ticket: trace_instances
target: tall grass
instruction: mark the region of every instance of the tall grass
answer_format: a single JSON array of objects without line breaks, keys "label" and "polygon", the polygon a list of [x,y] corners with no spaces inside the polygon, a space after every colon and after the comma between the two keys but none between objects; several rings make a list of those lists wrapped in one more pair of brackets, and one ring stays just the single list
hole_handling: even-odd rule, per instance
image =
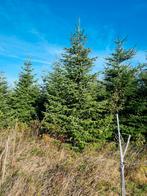
[{"label": "tall grass", "polygon": [[[102,145],[90,146],[81,153],[73,151],[70,146],[62,143],[46,135],[34,137],[32,133],[32,126],[31,128],[24,124],[17,123],[14,128],[10,128],[5,130],[0,130],[0,195],[3,196],[19,196],[59,196],[81,196],[79,195],[88,196],[103,196],[120,195],[119,155],[118,148],[115,143],[107,143]],[[146,157],[145,148],[131,145],[126,158],[126,183],[127,195],[145,196],[147,192],[147,172],[145,167],[146,165]]]}]

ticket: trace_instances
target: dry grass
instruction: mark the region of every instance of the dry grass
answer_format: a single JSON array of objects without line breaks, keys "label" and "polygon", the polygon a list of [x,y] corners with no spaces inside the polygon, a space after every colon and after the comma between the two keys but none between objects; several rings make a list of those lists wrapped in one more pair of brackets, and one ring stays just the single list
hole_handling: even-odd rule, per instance
[{"label": "dry grass", "polygon": [[[108,144],[98,150],[86,149],[83,153],[79,153],[72,150],[66,145],[62,144],[46,135],[41,138],[31,136],[29,128],[18,125],[13,129],[4,130],[0,132],[0,195],[3,196],[65,196],[105,196],[111,196],[119,195],[119,155],[114,144]],[[140,158],[138,166],[133,166],[133,164],[129,158],[126,169],[127,189],[128,195],[145,196],[146,192],[147,176],[145,166],[141,166],[145,158]]]}]

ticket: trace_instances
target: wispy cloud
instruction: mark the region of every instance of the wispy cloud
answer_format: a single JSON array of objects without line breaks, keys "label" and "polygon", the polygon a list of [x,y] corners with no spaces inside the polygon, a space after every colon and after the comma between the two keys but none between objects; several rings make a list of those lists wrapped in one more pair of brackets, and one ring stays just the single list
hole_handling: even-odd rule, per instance
[{"label": "wispy cloud", "polygon": [[141,63],[145,63],[146,62],[147,52],[145,51],[139,50],[141,51],[138,51],[134,58],[135,59],[133,59],[136,64]]},{"label": "wispy cloud", "polygon": [[[51,69],[51,66],[55,60],[59,58],[68,41],[69,35],[73,28],[73,20],[76,20],[77,10],[73,11],[69,5],[62,3],[61,7],[54,5],[49,1],[33,0],[20,1],[16,0],[5,0],[0,6],[0,22],[1,26],[0,33],[0,69],[6,70],[9,77],[12,80],[20,70],[17,70],[27,57],[31,57],[36,73],[40,76],[42,71]],[[114,6],[114,10],[108,9],[110,12],[106,13],[109,2],[106,6],[102,6],[104,9],[94,13],[81,10],[89,20],[85,20],[86,30],[88,37],[88,46],[94,50],[91,55],[99,57],[95,63],[94,71],[103,70],[105,63],[105,57],[112,53],[113,49],[113,42],[116,36],[116,32],[118,33],[120,28],[124,23],[126,28],[128,28],[126,19],[128,14],[133,15],[130,11],[122,15],[122,10],[118,9]],[[135,64],[136,63],[145,61],[145,53],[140,49],[134,59]],[[128,4],[129,8],[143,10],[146,8],[147,3],[143,4],[138,1],[140,3]],[[120,15],[123,16],[123,24],[120,19]],[[114,20],[109,21],[109,16]],[[119,27],[115,27],[117,23]],[[88,5],[87,10],[90,10]],[[96,4],[96,0],[95,2],[94,7]],[[135,29],[137,25],[135,24]]]},{"label": "wispy cloud", "polygon": [[22,60],[29,56],[32,58],[32,61],[40,63],[48,64],[56,58],[58,58],[58,57],[62,51],[62,47],[57,45],[54,45],[47,42],[49,41],[43,40],[38,40],[38,42],[34,43],[27,42],[23,40],[21,40],[15,37],[1,36],[0,37],[1,46],[0,49],[0,55],[3,56],[11,58],[16,58]]},{"label": "wispy cloud", "polygon": [[[18,73],[20,72],[21,66],[23,63],[28,57],[31,58],[36,76],[39,80],[41,83],[41,77],[43,74],[43,72],[47,72],[51,69],[53,62],[57,60],[62,52],[62,46],[50,44],[48,41],[42,38],[42,39],[37,38],[38,40],[37,42],[33,43],[22,40],[17,38],[13,36],[0,36],[0,44],[1,42],[0,51],[0,58],[1,56],[0,63],[0,70],[6,72],[6,77],[7,75],[9,83],[12,87],[15,80],[18,79]],[[3,58],[7,60],[3,62]]]},{"label": "wispy cloud", "polygon": [[94,50],[101,50],[99,51],[103,50],[108,51],[112,48],[113,42],[116,36],[116,33],[114,29],[111,25],[106,25],[102,26],[92,27],[92,26],[87,28],[86,31],[88,34],[88,40],[90,44],[94,47]]}]

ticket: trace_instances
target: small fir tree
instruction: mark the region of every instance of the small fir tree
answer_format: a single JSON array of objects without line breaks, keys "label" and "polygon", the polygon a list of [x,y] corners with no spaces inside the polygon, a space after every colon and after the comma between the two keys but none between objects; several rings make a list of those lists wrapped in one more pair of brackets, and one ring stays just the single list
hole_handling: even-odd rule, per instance
[{"label": "small fir tree", "polygon": [[138,73],[136,77],[137,78],[137,82],[136,91],[134,91],[133,95],[127,98],[124,109],[122,112],[122,117],[123,129],[127,131],[128,133],[133,135],[135,140],[140,144],[143,144],[145,141],[146,135],[147,117],[147,100],[146,102],[147,96],[147,72],[145,68],[146,65],[144,64],[138,66]]},{"label": "small fir tree", "polygon": [[27,122],[28,123],[29,121],[37,118],[36,107],[37,102],[37,98],[39,95],[39,89],[32,73],[32,65],[30,61],[28,60],[29,61],[25,61],[24,66],[22,69],[22,71],[19,77],[19,81],[16,84],[16,88],[15,86],[14,93],[12,98],[13,112],[14,118],[19,120],[23,122]]},{"label": "small fir tree", "polygon": [[9,103],[10,95],[8,88],[8,85],[6,79],[2,73],[0,73],[0,128],[4,128],[4,127],[8,126],[8,125],[10,121],[10,107]]}]

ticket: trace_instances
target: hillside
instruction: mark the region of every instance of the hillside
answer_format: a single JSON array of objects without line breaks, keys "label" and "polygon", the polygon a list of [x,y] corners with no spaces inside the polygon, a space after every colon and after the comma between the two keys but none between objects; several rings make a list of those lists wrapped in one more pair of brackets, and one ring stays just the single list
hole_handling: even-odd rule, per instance
[{"label": "hillside", "polygon": [[[119,173],[119,152],[116,144],[112,143],[88,147],[82,152],[77,152],[71,148],[70,144],[63,144],[47,135],[40,137],[34,136],[28,127],[20,124],[13,129],[1,130],[0,133],[0,181],[1,185],[0,194],[2,196],[50,196],[80,196],[96,196],[101,195],[110,196],[119,195],[120,189],[119,184],[120,180]],[[145,153],[145,147],[139,148],[139,150],[134,146],[132,145],[129,150],[126,162],[126,183],[127,195],[145,196],[147,192],[147,174],[145,170],[145,162],[146,158]]]}]

